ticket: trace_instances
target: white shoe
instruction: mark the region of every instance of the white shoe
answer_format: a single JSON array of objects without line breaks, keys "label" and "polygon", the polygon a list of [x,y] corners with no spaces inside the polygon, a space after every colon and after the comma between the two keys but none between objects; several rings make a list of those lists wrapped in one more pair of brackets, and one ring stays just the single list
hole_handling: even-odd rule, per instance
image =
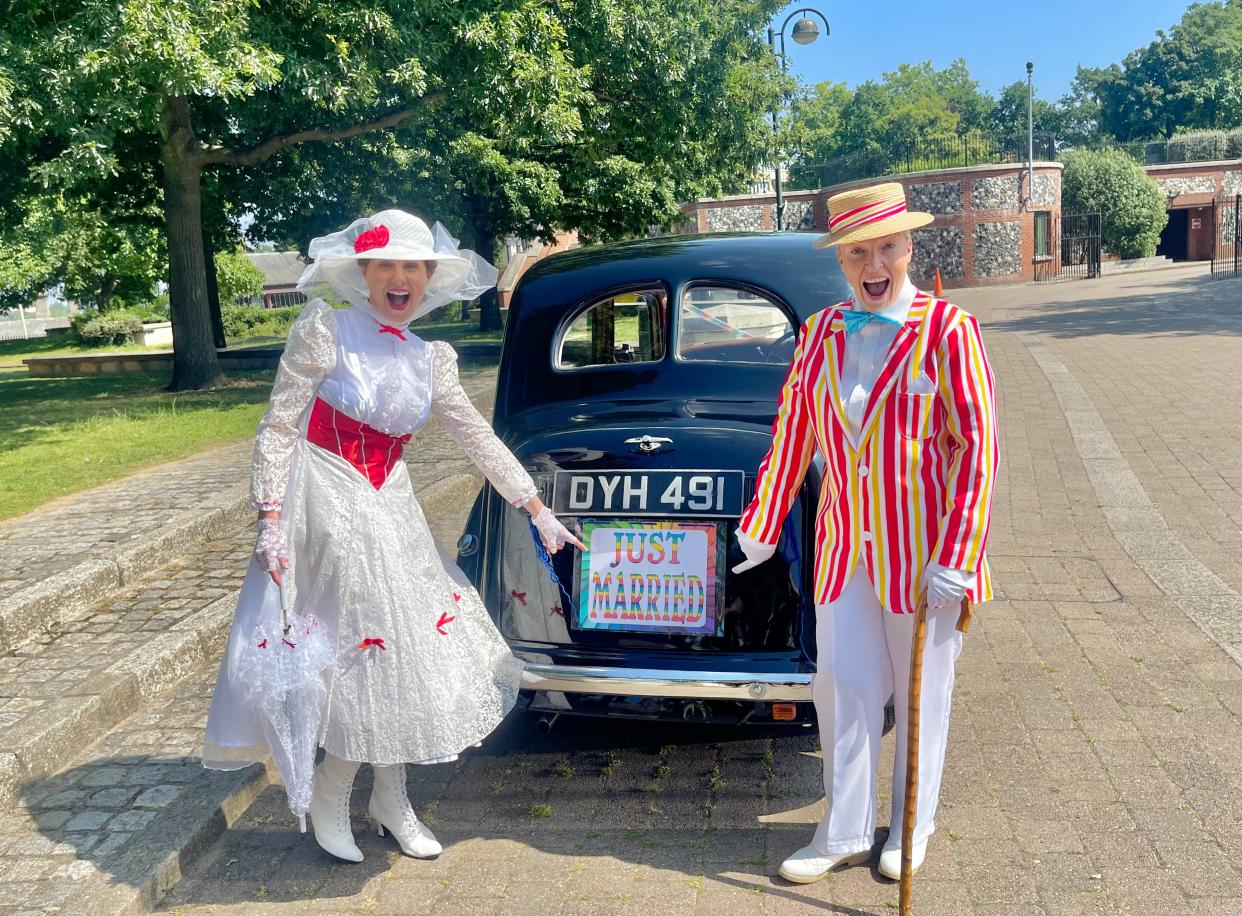
[{"label": "white shoe", "polygon": [[[900,837],[891,846],[887,841],[882,850],[879,862],[878,869],[881,874],[893,880],[900,880],[901,874],[901,858]],[[915,844],[912,850],[912,875],[917,873],[925,859],[928,842],[926,839]]]},{"label": "white shoe", "polygon": [[442,847],[430,830],[420,822],[412,808],[407,796],[404,764],[385,766],[373,764],[374,784],[368,807],[371,818],[376,822],[379,836],[385,836],[385,828],[396,838],[402,850],[406,855],[416,858],[434,858],[442,853]]},{"label": "white shoe", "polygon": [[340,859],[351,862],[363,862],[363,856],[354,839],[350,824],[350,797],[352,786],[359,763],[346,761],[326,753],[323,761],[316,769],[311,803],[308,813],[311,818],[315,840],[323,850]]},{"label": "white shoe", "polygon": [[779,870],[780,876],[791,882],[800,883],[811,883],[821,879],[834,869],[841,865],[863,864],[870,859],[870,850],[864,850],[859,852],[824,855],[811,846],[806,846],[797,851],[783,862]]}]

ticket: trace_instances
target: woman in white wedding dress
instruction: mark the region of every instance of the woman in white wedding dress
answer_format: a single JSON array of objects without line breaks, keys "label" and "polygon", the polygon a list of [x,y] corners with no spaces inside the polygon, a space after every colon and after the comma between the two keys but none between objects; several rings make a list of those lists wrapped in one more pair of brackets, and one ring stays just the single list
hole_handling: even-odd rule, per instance
[{"label": "woman in white wedding dress", "polygon": [[540,501],[529,475],[471,403],[459,384],[455,353],[447,343],[423,341],[407,328],[410,321],[453,299],[472,299],[494,284],[497,271],[474,253],[460,249],[446,231],[399,210],[386,210],[311,243],[309,265],[298,287],[327,283],[352,306],[335,310],[320,299],[309,302],[292,327],[253,452],[252,502],[259,513],[259,534],[220,671],[206,730],[203,761],[208,768],[235,769],[262,759],[269,751],[264,732],[238,671],[261,614],[275,602],[283,579],[292,618],[315,619],[330,648],[316,741],[326,754],[315,772],[308,810],[318,845],[340,859],[362,861],[350,828],[349,793],[360,762],[371,763],[375,778],[368,812],[381,828],[393,833],[406,855],[437,856],[441,845],[415,815],[407,799],[404,764],[447,762],[491,732],[515,704],[522,671],[476,594],[453,563],[439,553],[400,457],[411,437],[434,415],[504,498],[528,510],[548,551],[577,541]]}]

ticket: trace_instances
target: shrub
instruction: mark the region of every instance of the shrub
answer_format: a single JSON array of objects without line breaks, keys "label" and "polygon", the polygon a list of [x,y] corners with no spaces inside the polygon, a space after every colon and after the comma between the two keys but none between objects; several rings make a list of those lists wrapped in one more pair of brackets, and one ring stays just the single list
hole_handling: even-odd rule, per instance
[{"label": "shrub", "polygon": [[1197,130],[1175,134],[1167,143],[1167,160],[1171,162],[1186,161],[1208,161],[1228,158],[1228,137],[1225,131],[1218,130]]},{"label": "shrub", "polygon": [[104,313],[95,315],[87,320],[75,325],[75,330],[80,339],[88,346],[102,346],[133,342],[142,329],[142,321],[130,313]]},{"label": "shrub", "polygon": [[242,338],[262,336],[286,336],[289,328],[303,308],[299,306],[273,309],[244,305],[222,304],[221,314],[226,337],[238,339]]},{"label": "shrub", "polygon": [[1119,150],[1084,150],[1068,152],[1064,158],[1062,206],[1065,211],[1099,212],[1101,216],[1101,242],[1104,249],[1123,258],[1149,257],[1154,255],[1162,231],[1167,222],[1167,202],[1159,187],[1134,160]]}]

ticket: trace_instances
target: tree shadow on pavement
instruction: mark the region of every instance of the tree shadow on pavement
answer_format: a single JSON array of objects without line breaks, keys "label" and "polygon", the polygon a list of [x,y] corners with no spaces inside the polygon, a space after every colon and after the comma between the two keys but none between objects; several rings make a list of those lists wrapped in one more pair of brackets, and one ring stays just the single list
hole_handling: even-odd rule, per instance
[{"label": "tree shadow on pavement", "polygon": [[1195,277],[1157,291],[1137,279],[1128,287],[1132,293],[1101,298],[1077,297],[1005,308],[1002,303],[997,317],[987,323],[987,330],[1041,334],[1062,339],[1102,335],[1150,336],[1161,335],[1242,335],[1242,280]]},{"label": "tree shadow on pavement", "polygon": [[998,301],[999,310],[995,318],[987,323],[987,329],[1020,333],[1026,332],[1064,338],[1104,335],[1242,335],[1242,279],[1215,279],[1205,276],[1188,278],[1174,285],[1155,288],[1138,278],[1124,286],[1111,285],[1110,290],[1122,289],[1126,294],[1092,298],[1090,289],[1074,286],[1074,297],[1009,307]]}]

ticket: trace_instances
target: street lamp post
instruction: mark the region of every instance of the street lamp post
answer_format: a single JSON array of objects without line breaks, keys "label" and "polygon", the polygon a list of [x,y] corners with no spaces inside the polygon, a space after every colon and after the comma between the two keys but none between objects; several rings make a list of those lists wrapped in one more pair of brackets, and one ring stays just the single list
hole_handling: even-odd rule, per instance
[{"label": "street lamp post", "polygon": [[1028,82],[1028,145],[1027,196],[1028,207],[1033,198],[1033,66],[1033,62],[1027,61],[1026,67]]},{"label": "street lamp post", "polygon": [[[816,15],[823,23],[825,35],[831,34],[828,21],[822,13],[812,8],[803,8],[793,12],[786,18],[777,33],[769,27],[767,40],[775,53],[775,34],[780,36],[780,48],[779,53],[782,71],[785,72],[787,68],[784,33],[790,21],[797,17],[801,17],[794,26],[791,36],[797,44],[808,45],[818,39],[820,32],[817,24],[808,14]],[[784,207],[781,176],[782,166],[779,150],[777,150],[774,174],[775,210],[775,227],[778,232],[784,229]],[[774,140],[778,135],[778,111],[774,108],[771,113]]]}]

